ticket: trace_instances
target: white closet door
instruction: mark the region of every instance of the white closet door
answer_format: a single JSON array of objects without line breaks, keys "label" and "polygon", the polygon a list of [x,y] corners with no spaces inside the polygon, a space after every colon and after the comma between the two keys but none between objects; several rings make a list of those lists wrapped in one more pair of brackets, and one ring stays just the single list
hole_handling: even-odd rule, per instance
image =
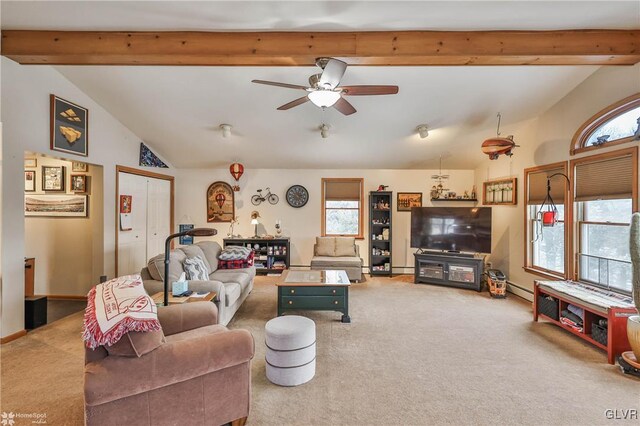
[{"label": "white closet door", "polygon": [[164,245],[166,238],[170,235],[171,231],[170,217],[171,211],[171,199],[170,182],[166,180],[149,178],[148,181],[147,238],[147,244],[146,248],[149,259],[158,254],[164,253]]},{"label": "white closet door", "polygon": [[147,258],[147,179],[146,177],[119,172],[119,185],[118,203],[120,199],[120,195],[128,195],[132,196],[131,208],[131,230],[123,231],[118,222],[118,276],[140,273],[142,267],[146,266]]}]

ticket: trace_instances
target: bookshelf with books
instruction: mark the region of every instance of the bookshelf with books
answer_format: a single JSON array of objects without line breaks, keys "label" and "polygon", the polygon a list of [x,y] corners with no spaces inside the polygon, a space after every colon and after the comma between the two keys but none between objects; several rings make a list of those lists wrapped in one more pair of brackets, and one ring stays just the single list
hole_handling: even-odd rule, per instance
[{"label": "bookshelf with books", "polygon": [[393,199],[391,191],[371,191],[369,197],[370,206],[369,215],[369,236],[370,240],[369,249],[369,270],[371,275],[392,275],[392,203]]},{"label": "bookshelf with books", "polygon": [[254,251],[254,264],[256,268],[256,273],[266,274],[271,273],[282,273],[282,271],[289,268],[290,264],[290,242],[289,238],[277,238],[273,239],[257,238],[225,238],[223,242],[224,247],[235,246],[240,246],[250,248]]}]

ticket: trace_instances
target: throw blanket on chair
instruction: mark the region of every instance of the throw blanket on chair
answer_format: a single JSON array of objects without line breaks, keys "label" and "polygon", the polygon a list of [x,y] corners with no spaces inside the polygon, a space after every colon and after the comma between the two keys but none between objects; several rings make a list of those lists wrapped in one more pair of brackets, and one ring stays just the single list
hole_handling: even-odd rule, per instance
[{"label": "throw blanket on chair", "polygon": [[83,338],[88,348],[94,349],[99,346],[104,345],[110,346],[117,342],[125,334],[131,331],[137,331],[141,332],[158,330],[162,329],[157,317],[157,308],[152,298],[145,292],[140,275],[132,275],[119,277],[93,287],[89,293],[84,318],[84,325]]}]

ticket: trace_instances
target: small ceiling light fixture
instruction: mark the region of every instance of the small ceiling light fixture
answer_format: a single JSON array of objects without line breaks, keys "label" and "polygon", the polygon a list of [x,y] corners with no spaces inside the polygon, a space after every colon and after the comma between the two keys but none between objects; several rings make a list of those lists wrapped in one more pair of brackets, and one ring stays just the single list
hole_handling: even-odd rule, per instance
[{"label": "small ceiling light fixture", "polygon": [[229,138],[231,134],[231,132],[232,126],[228,124],[222,124],[219,126],[222,131],[222,134],[223,138]]},{"label": "small ceiling light fixture", "polygon": [[422,124],[418,126],[417,127],[416,129],[420,137],[420,138],[424,139],[428,137],[429,134],[427,125],[426,124]]},{"label": "small ceiling light fixture", "polygon": [[310,92],[307,96],[312,103],[317,106],[321,108],[327,108],[332,106],[341,98],[340,92],[335,92],[337,91],[319,89],[314,91]]},{"label": "small ceiling light fixture", "polygon": [[322,124],[319,129],[320,129],[320,131],[322,138],[328,138],[329,134],[329,126],[325,124]]}]

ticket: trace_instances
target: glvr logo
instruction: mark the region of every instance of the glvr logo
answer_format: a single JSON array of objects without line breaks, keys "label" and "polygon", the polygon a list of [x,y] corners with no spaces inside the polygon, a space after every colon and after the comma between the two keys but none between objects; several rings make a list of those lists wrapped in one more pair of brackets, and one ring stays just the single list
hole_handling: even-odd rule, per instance
[{"label": "glvr logo", "polygon": [[13,426],[15,423],[15,414],[12,412],[7,413],[3,411],[0,415],[0,423],[4,426]]},{"label": "glvr logo", "polygon": [[606,409],[605,414],[606,418],[612,420],[638,420],[638,409]]}]

